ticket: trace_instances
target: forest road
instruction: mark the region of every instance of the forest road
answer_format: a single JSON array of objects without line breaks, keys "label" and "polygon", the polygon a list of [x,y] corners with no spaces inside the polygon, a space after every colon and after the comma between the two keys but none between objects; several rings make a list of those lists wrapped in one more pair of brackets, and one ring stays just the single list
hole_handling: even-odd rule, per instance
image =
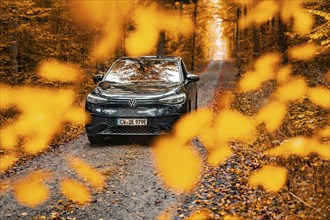
[{"label": "forest road", "polygon": [[[134,144],[125,144],[97,146],[90,145],[85,134],[83,134],[77,139],[56,149],[51,152],[47,152],[33,159],[15,172],[7,176],[1,176],[1,180],[2,184],[7,183],[7,190],[0,193],[0,219],[29,219],[46,217],[47,219],[58,216],[59,217],[81,219],[153,219],[166,209],[175,207],[178,203],[183,202],[183,195],[172,193],[162,184],[153,166],[153,161],[150,146],[146,146]],[[83,159],[106,176],[106,186],[104,190],[100,192],[96,192],[91,189],[92,195],[92,203],[83,206],[80,206],[69,201],[61,194],[59,187],[60,181],[64,178],[71,178],[79,181],[85,184],[69,166],[67,160],[71,157],[77,157]],[[28,208],[22,205],[15,200],[14,194],[10,188],[16,180],[26,175],[35,169],[39,169],[51,172],[51,178],[46,182],[51,192],[49,199],[43,204],[34,208]],[[200,80],[198,83],[198,104],[199,108],[207,106],[212,99],[215,90],[217,86],[222,67],[225,61],[211,61],[207,68],[200,76]]]}]

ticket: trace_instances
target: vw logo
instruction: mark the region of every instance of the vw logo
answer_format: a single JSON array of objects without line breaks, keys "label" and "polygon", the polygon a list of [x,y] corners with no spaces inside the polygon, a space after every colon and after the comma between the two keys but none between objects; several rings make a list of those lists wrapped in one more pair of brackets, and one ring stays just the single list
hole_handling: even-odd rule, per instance
[{"label": "vw logo", "polygon": [[137,100],[135,99],[131,99],[128,101],[128,105],[131,107],[135,107],[137,104]]}]

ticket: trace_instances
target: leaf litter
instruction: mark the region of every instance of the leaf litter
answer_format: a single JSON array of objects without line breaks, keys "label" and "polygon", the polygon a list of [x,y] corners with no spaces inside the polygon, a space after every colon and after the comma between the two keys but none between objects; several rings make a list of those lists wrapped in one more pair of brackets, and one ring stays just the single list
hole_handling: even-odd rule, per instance
[{"label": "leaf litter", "polygon": [[[318,219],[326,219],[330,217],[328,196],[330,192],[330,167],[329,161],[315,154],[309,154],[302,156],[290,155],[284,158],[268,155],[267,150],[280,146],[287,139],[303,135],[309,137],[318,133],[319,141],[325,146],[329,146],[329,136],[327,127],[327,117],[328,111],[313,103],[306,98],[289,103],[282,125],[268,133],[264,123],[257,126],[257,139],[246,142],[234,141],[229,142],[234,153],[225,161],[218,166],[213,166],[203,163],[203,172],[195,191],[186,195],[184,200],[173,215],[174,219],[197,219],[193,216],[202,216],[202,219],[227,219],[231,217],[239,219],[295,219],[299,218]],[[265,83],[256,91],[244,93],[233,93],[235,78],[222,75],[227,74],[233,74],[234,69],[232,63],[224,63],[223,73],[219,80],[218,89],[210,106],[216,111],[220,111],[231,102],[223,103],[231,96],[232,101],[231,108],[249,116],[255,115],[264,105],[268,104],[271,95],[277,88],[273,80]],[[266,189],[259,185],[257,178],[269,179],[268,184],[273,185],[274,170],[283,178],[282,183],[274,188],[274,192]],[[256,177],[257,172],[264,168],[269,170]],[[204,155],[202,143],[197,141],[200,151]],[[250,178],[253,173],[256,178]],[[220,98],[224,102],[217,102]]]}]

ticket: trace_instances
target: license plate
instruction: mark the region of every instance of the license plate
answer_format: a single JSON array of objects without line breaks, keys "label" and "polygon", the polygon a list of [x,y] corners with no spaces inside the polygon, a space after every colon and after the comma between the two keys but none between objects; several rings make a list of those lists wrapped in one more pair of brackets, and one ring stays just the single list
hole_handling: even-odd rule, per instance
[{"label": "license plate", "polygon": [[128,118],[130,119],[124,118],[118,118],[117,121],[117,125],[122,126],[147,126],[147,119],[140,119]]}]

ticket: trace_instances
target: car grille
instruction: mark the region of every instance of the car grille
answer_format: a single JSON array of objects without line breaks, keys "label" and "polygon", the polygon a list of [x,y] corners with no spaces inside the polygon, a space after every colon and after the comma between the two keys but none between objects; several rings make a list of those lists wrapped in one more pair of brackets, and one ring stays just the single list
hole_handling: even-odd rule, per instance
[{"label": "car grille", "polygon": [[[161,126],[162,124],[168,126],[170,129],[175,122],[176,122],[179,117],[179,115],[173,115],[175,116],[153,117],[146,117],[148,120],[148,126],[117,126],[116,119],[118,118],[110,118],[106,117],[94,116],[93,115],[92,120],[88,126],[91,127],[97,126],[98,124],[103,123],[107,124],[106,128],[102,131],[99,133],[111,135],[130,134],[134,135],[134,134],[138,135],[149,134],[160,134],[168,131]],[[127,118],[129,117],[124,117]]]},{"label": "car grille", "polygon": [[136,127],[138,126],[115,126],[106,129],[105,132],[113,134],[151,134],[162,133],[163,131],[157,127],[152,127],[142,126]]}]

